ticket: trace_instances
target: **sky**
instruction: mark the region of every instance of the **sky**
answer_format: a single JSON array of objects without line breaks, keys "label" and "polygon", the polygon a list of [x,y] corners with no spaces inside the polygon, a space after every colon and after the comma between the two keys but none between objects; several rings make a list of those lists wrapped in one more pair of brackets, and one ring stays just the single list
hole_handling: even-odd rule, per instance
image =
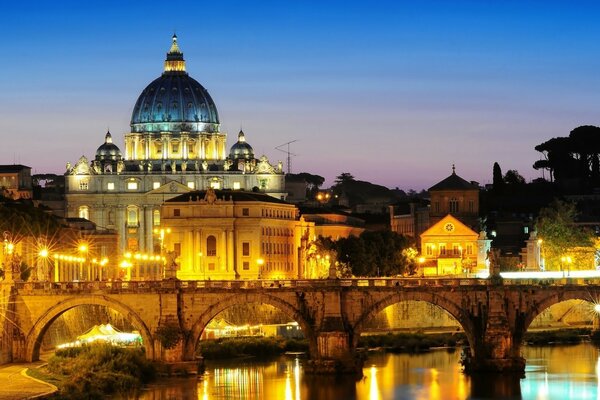
[{"label": "sky", "polygon": [[566,136],[578,125],[600,125],[600,4],[590,1],[351,1],[186,1],[18,2],[4,3],[0,23],[0,127],[0,164],[21,163],[32,167],[34,173],[64,173],[66,162],[74,163],[83,155],[91,159],[109,127],[115,142],[123,151],[123,135],[128,131],[133,105],[145,86],[160,75],[173,32],[177,33],[189,73],[209,91],[218,108],[222,131],[228,132],[228,147],[234,144],[241,126],[257,155],[266,154],[274,164],[287,156],[274,148],[291,141],[292,171],[324,175],[328,187],[341,172],[349,172],[356,178],[393,188],[425,190],[451,173],[452,163],[461,177],[484,184],[492,182],[492,164],[497,161],[504,172],[516,168],[528,181],[543,175],[531,166],[541,155],[533,147],[555,136]]}]

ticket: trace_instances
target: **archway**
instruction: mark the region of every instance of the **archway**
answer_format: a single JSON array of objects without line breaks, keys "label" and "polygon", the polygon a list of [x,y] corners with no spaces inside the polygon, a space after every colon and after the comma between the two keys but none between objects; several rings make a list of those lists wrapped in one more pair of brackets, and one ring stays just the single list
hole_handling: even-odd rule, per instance
[{"label": "archway", "polygon": [[515,342],[522,346],[525,339],[526,332],[534,329],[541,330],[545,330],[567,329],[579,327],[592,327],[593,324],[598,322],[600,316],[595,308],[596,305],[600,304],[600,293],[593,293],[585,289],[577,288],[579,289],[556,292],[543,298],[539,301],[535,302],[523,319],[523,324],[515,330]]},{"label": "archway", "polygon": [[48,329],[57,318],[69,310],[82,305],[99,305],[117,311],[134,326],[138,329],[142,337],[147,359],[155,359],[152,335],[143,320],[132,310],[129,307],[118,301],[104,296],[82,296],[80,297],[73,297],[60,302],[49,309],[36,321],[26,336],[26,360],[30,362],[38,360],[43,337]]},{"label": "archway", "polygon": [[231,295],[209,306],[198,318],[192,329],[191,339],[186,344],[186,354],[193,354],[195,351],[204,331],[212,320],[224,311],[232,307],[248,304],[262,304],[271,306],[285,314],[289,319],[297,323],[305,337],[308,341],[310,354],[316,354],[316,340],[311,326],[306,317],[295,307],[291,304],[272,295],[259,293],[247,293],[243,295]]},{"label": "archway", "polygon": [[442,296],[427,292],[399,292],[388,296],[377,302],[367,309],[357,320],[352,329],[352,344],[355,349],[362,334],[369,326],[371,322],[379,314],[389,307],[398,304],[410,302],[419,303],[426,303],[442,310],[442,313],[447,314],[452,320],[456,321],[457,326],[464,331],[472,353],[474,349],[473,346],[475,342],[474,333],[474,329],[471,321],[457,304],[450,300]]}]

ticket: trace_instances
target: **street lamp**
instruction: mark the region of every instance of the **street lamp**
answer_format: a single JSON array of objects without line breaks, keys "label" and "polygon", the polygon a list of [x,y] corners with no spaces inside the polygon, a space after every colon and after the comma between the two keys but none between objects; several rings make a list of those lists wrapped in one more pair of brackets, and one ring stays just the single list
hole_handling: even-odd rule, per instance
[{"label": "street lamp", "polygon": [[262,267],[264,264],[264,259],[260,258],[258,260],[257,258],[258,274],[258,279],[261,279],[262,275]]},{"label": "street lamp", "polygon": [[42,247],[38,253],[39,259],[41,260],[41,264],[42,265],[38,264],[37,273],[37,279],[41,281],[43,281],[50,280],[49,275],[47,269],[47,261],[49,254],[48,248]]}]

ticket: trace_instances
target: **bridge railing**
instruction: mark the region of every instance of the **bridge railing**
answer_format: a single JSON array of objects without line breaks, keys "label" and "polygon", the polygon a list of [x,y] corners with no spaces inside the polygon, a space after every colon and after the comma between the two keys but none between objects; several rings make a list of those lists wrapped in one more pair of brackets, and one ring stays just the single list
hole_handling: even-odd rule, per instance
[{"label": "bridge railing", "polygon": [[[180,289],[184,290],[217,289],[265,289],[272,290],[296,288],[354,287],[375,288],[373,287],[390,288],[446,287],[473,286],[481,286],[493,284],[489,279],[467,278],[433,277],[427,278],[399,278],[360,278],[326,279],[296,279],[242,280],[215,280],[183,281],[172,279],[153,281],[88,281],[66,282],[18,282],[14,283],[15,288],[20,291],[72,292],[117,291],[123,290],[134,291],[155,291]],[[533,279],[504,279],[501,284],[513,286],[533,286],[600,285],[600,278]]]}]

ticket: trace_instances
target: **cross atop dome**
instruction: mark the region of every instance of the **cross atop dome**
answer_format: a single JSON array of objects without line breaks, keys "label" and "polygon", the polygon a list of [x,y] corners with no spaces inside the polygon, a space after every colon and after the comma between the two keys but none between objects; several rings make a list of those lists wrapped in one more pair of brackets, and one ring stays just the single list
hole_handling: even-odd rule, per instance
[{"label": "cross atop dome", "polygon": [[183,54],[178,45],[177,40],[177,35],[173,33],[172,40],[172,44],[166,58],[165,63],[164,69],[165,73],[170,72],[185,72],[185,61],[183,57]]}]

